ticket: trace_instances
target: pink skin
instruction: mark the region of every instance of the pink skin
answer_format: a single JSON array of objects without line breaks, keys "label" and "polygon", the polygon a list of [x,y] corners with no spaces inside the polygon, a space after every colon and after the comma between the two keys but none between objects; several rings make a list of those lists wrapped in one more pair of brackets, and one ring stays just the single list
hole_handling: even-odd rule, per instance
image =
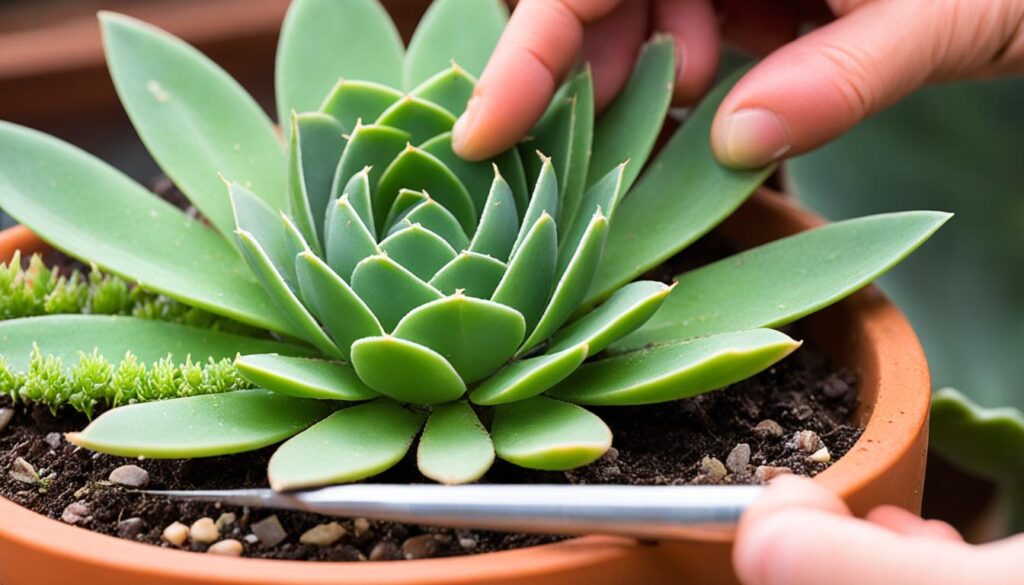
[{"label": "pink skin", "polygon": [[[508,27],[454,131],[454,149],[465,158],[479,160],[502,151],[524,136],[543,112],[557,86],[579,57],[592,63],[597,110],[607,107],[626,80],[640,46],[654,31],[670,33],[676,39],[679,62],[674,101],[678,105],[694,104],[710,86],[717,68],[720,43],[724,40],[766,57],[737,84],[718,111],[710,136],[715,154],[723,164],[741,168],[756,167],[815,148],[925,84],[958,79],[981,78],[1024,72],[1024,0],[520,0]],[[802,22],[822,25],[797,39]]]},{"label": "pink skin", "polygon": [[839,498],[809,479],[792,476],[778,477],[740,520],[733,556],[734,566],[744,585],[864,585],[961,585],[969,583],[997,583],[1011,585],[1024,583],[1020,560],[1024,557],[1024,534],[987,545],[968,545],[949,524],[933,520],[924,520],[904,510],[890,506],[877,507],[863,520],[855,518]]}]

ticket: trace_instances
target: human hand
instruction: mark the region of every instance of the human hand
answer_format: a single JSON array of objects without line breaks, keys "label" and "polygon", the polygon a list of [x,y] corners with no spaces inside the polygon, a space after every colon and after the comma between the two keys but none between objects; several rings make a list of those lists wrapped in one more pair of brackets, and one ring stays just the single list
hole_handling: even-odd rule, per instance
[{"label": "human hand", "polygon": [[[524,136],[543,113],[557,86],[580,54],[592,64],[597,110],[609,104],[627,79],[639,48],[653,30],[672,34],[676,40],[678,71],[674,97],[676,105],[694,104],[709,87],[717,68],[721,37],[756,53],[770,53],[735,86],[718,111],[712,130],[712,147],[721,163],[736,167],[755,167],[818,147],[926,83],[1024,72],[1024,0],[520,0],[507,28],[479,82],[467,110],[454,128],[453,147],[462,157],[477,160],[499,153]],[[795,38],[803,21],[821,21],[836,17],[808,34]]]},{"label": "human hand", "polygon": [[733,556],[735,570],[745,585],[861,585],[962,585],[968,583],[998,583],[1008,585],[1024,583],[1021,561],[1024,556],[1024,536],[1013,537],[995,543],[977,546],[966,544],[955,530],[944,522],[922,519],[900,508],[885,506],[873,509],[864,520],[854,518],[849,509],[838,497],[809,479],[792,476],[780,476],[774,480],[766,491],[742,517],[738,527]]}]

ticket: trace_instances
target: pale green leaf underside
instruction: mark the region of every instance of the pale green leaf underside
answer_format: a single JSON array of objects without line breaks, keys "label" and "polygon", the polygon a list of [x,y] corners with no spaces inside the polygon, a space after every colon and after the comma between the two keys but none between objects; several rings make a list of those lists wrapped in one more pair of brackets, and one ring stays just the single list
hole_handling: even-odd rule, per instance
[{"label": "pale green leaf underside", "polygon": [[589,345],[589,355],[593,355],[601,351],[615,341],[634,331],[646,322],[662,305],[672,288],[660,282],[648,281],[637,281],[622,287],[598,308],[561,330],[552,338],[548,353],[554,353],[582,343]]},{"label": "pale green leaf underside", "polygon": [[404,65],[404,86],[408,91],[450,65],[453,60],[473,76],[479,77],[505,26],[509,15],[505,4],[499,0],[438,0],[432,4],[420,22],[409,45],[408,53]]},{"label": "pale green leaf underside", "polygon": [[423,416],[387,399],[380,399],[372,402],[340,410],[283,444],[271,458],[268,471],[270,485],[275,490],[282,491],[355,481],[375,475],[390,468],[405,456],[422,424]]},{"label": "pale green leaf underside", "polygon": [[279,120],[287,120],[291,111],[304,112],[316,110],[332,88],[341,78],[376,82],[398,88],[402,83],[403,44],[397,30],[382,5],[374,0],[295,0],[291,5],[281,30],[275,65],[275,83]]},{"label": "pale green leaf underside", "polygon": [[37,344],[42,355],[51,355],[61,358],[64,364],[69,367],[77,363],[81,353],[89,353],[94,349],[111,361],[119,360],[130,350],[142,363],[150,364],[171,354],[177,361],[184,361],[189,355],[194,362],[204,362],[209,358],[217,360],[234,358],[237,353],[279,353],[285,355],[311,355],[311,349],[274,341],[258,339],[177,324],[124,316],[78,315],[52,315],[0,321],[0,354],[6,358],[10,367],[16,371],[27,371],[33,344]]},{"label": "pale green leaf underside", "polygon": [[234,361],[235,366],[243,376],[255,385],[277,393],[302,398],[350,401],[363,401],[380,395],[368,387],[359,379],[352,367],[344,363],[308,358],[282,356],[277,354],[253,354],[240,356]]},{"label": "pale green leaf underside", "polygon": [[212,61],[184,42],[152,26],[122,15],[102,12],[100,16],[108,66],[119,96],[135,128],[149,151],[163,170],[189,199],[222,234],[230,234],[235,226],[221,176],[244,185],[277,211],[285,206],[286,169],[283,149],[271,122],[257,103],[238,83]]},{"label": "pale green leaf underside", "polygon": [[495,457],[493,446],[489,435],[470,406],[462,401],[433,406],[419,443],[417,453],[417,466],[424,476],[444,484],[457,484],[473,482],[481,478],[492,465]]},{"label": "pale green leaf underside", "polygon": [[590,348],[584,343],[558,352],[517,361],[507,366],[483,382],[471,392],[470,399],[475,403],[483,405],[492,405],[522,400],[541,394],[566,378],[581,365],[588,355]]},{"label": "pale green leaf underside", "polygon": [[705,337],[682,343],[657,346],[586,364],[548,393],[554,397],[577,403],[591,405],[633,405],[659,403],[686,398],[718,389],[751,376],[769,367],[794,351],[800,344],[782,333],[768,329],[755,329]]},{"label": "pale green leaf underside", "polygon": [[[183,302],[239,321],[280,332],[291,332],[291,326],[276,309],[231,244],[210,229],[150,193],[124,175],[94,157],[59,140],[22,127],[0,122],[0,208],[60,250]],[[222,182],[220,186],[227,202],[227,189]]]},{"label": "pale green leaf underside", "polygon": [[1019,482],[1024,476],[1024,453],[1021,448],[1024,443],[1024,414],[1018,409],[1010,407],[988,408],[982,407],[954,389],[947,388],[936,391],[932,398],[930,422],[930,444],[942,457],[963,469],[987,478]]},{"label": "pale green leaf underside", "polygon": [[702,236],[734,211],[765,179],[772,171],[771,167],[752,171],[738,171],[721,166],[712,155],[709,138],[712,120],[727,92],[738,78],[737,73],[729,80],[718,85],[704,100],[660,152],[616,210],[614,220],[609,231],[606,252],[586,300],[586,304],[592,304],[606,297],[619,287],[663,262]]},{"label": "pale green leaf underside", "polygon": [[77,445],[99,452],[127,457],[166,458],[189,458],[226,455],[255,450],[281,441],[299,432],[332,411],[332,407],[329,402],[289,397],[258,389],[173,399],[125,406],[104,413],[90,424],[83,432],[67,434],[68,440]]},{"label": "pale green leaf underside", "polygon": [[492,433],[496,454],[501,458],[522,467],[544,470],[564,470],[582,466],[592,462],[605,453],[612,444],[612,432],[600,418],[579,406],[545,397],[539,396],[526,400],[498,406],[496,410]]},{"label": "pale green leaf underside", "polygon": [[399,401],[420,404],[436,404],[458,399],[466,390],[465,383],[449,362],[437,352],[423,345],[410,341],[388,336],[363,338],[352,345],[352,363],[360,378],[373,389]]},{"label": "pale green leaf underside", "polygon": [[679,276],[678,285],[655,316],[636,332],[612,346],[617,350],[636,348],[652,342],[666,342],[710,334],[760,327],[778,327],[832,304],[868,284],[903,259],[932,235],[950,216],[944,213],[919,211],[877,215],[831,224],[758,247]]}]

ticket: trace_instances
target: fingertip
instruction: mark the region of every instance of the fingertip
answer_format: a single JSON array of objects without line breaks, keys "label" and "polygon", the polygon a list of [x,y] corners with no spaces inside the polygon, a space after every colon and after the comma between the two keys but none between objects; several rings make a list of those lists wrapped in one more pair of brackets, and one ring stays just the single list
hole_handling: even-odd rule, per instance
[{"label": "fingertip", "polygon": [[866,515],[865,519],[899,534],[959,542],[963,542],[963,537],[948,523],[937,520],[926,520],[904,509],[890,505],[885,505],[873,509]]},{"label": "fingertip", "polygon": [[778,114],[770,109],[759,107],[743,108],[731,113],[720,109],[712,125],[711,138],[712,151],[719,162],[726,166],[739,169],[751,169],[763,167],[779,160],[792,150],[792,140],[787,122]]}]

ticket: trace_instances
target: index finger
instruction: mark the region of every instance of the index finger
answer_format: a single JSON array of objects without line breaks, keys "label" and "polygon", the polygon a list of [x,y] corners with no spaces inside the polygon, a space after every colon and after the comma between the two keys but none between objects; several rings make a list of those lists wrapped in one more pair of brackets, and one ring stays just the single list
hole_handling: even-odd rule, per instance
[{"label": "index finger", "polygon": [[624,0],[521,0],[479,81],[465,112],[460,118],[453,131],[453,148],[460,156],[472,160],[480,160],[494,155],[511,146],[529,131],[546,109],[560,80],[568,71],[582,47],[583,26],[606,15]]}]

